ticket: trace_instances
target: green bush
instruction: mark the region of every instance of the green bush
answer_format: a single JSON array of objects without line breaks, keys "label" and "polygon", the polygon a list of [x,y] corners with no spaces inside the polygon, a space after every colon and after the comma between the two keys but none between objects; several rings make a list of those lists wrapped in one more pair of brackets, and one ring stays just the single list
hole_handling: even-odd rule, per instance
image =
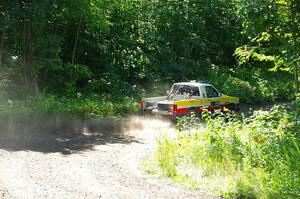
[{"label": "green bush", "polygon": [[278,72],[274,73],[269,71],[255,68],[245,68],[237,67],[230,70],[226,68],[220,68],[213,73],[211,73],[209,81],[215,85],[218,88],[225,94],[234,96],[239,97],[241,102],[254,104],[257,103],[262,103],[278,101],[285,101],[293,99],[293,84],[289,81],[291,77],[289,73],[283,72]]},{"label": "green bush", "polygon": [[300,93],[298,93],[296,97],[295,104],[294,102],[295,106],[295,110],[296,108],[298,119],[300,116]]},{"label": "green bush", "polygon": [[0,117],[4,118],[11,117],[15,117],[35,115],[48,116],[54,116],[58,115],[71,116],[88,119],[91,118],[116,117],[125,116],[131,114],[135,114],[139,112],[139,108],[138,104],[135,99],[130,98],[126,98],[115,100],[104,98],[100,96],[84,97],[81,96],[77,98],[59,98],[53,95],[43,95],[38,97],[29,97],[26,99],[21,101],[3,100],[0,105]]},{"label": "green bush", "polygon": [[300,125],[296,121],[295,113],[287,110],[280,106],[276,106],[269,111],[257,111],[252,117],[240,119],[229,114],[216,117],[206,113],[203,114],[206,121],[204,126],[190,125],[189,121],[183,119],[179,124],[182,130],[178,133],[178,137],[174,140],[165,136],[158,143],[157,151],[162,155],[157,156],[155,163],[164,174],[191,187],[200,189],[206,192],[230,198],[234,197],[243,198],[296,198],[300,197],[300,142],[299,133]]}]

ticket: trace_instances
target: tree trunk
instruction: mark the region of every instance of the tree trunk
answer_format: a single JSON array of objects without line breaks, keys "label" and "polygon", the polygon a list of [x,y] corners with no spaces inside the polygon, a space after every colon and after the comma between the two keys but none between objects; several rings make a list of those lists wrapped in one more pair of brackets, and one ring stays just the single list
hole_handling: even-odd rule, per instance
[{"label": "tree trunk", "polygon": [[74,64],[76,51],[77,46],[79,37],[80,28],[82,23],[83,14],[82,12],[80,19],[80,20],[78,24],[76,36],[75,42],[72,54],[72,57],[71,64]]},{"label": "tree trunk", "polygon": [[0,67],[2,67],[2,62],[3,52],[4,38],[4,30],[1,30],[0,35],[1,39],[0,37]]},{"label": "tree trunk", "polygon": [[43,74],[43,78],[42,81],[43,79],[42,86],[42,92],[43,92],[47,89],[48,75],[48,71],[49,73],[48,67],[46,67]]},{"label": "tree trunk", "polygon": [[296,94],[299,93],[299,88],[298,73],[298,60],[296,60],[295,63],[294,70],[295,80],[295,84]]},{"label": "tree trunk", "polygon": [[297,40],[297,36],[299,29],[298,25],[297,24],[297,14],[299,14],[300,2],[295,0],[291,2],[291,9],[290,11],[292,16],[291,17],[293,23],[292,30],[292,35],[294,46],[294,52],[293,52],[295,57],[294,64],[295,64],[294,66],[295,84],[295,92],[296,94],[299,93],[299,88],[298,71],[298,67],[299,59],[297,55],[299,49],[297,49],[298,45]]},{"label": "tree trunk", "polygon": [[[35,69],[33,65],[34,64],[33,45],[31,22],[30,17],[25,15],[23,19],[23,27],[24,57],[24,73],[23,71],[24,79],[25,83],[29,93],[35,96],[39,94],[39,92],[37,82],[37,75]],[[24,0],[23,2],[25,5],[30,3],[29,0]]]}]

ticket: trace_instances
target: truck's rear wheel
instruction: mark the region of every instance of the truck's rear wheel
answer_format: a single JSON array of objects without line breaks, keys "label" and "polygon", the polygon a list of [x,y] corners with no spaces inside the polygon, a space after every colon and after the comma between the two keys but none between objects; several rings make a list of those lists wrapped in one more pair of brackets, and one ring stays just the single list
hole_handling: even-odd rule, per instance
[{"label": "truck's rear wheel", "polygon": [[229,104],[228,107],[229,110],[232,111],[236,112],[239,111],[239,107],[238,109],[235,104]]},{"label": "truck's rear wheel", "polygon": [[194,117],[199,118],[200,116],[199,112],[195,109],[194,108],[190,108],[192,109],[189,109],[186,115],[187,118],[191,118]]}]

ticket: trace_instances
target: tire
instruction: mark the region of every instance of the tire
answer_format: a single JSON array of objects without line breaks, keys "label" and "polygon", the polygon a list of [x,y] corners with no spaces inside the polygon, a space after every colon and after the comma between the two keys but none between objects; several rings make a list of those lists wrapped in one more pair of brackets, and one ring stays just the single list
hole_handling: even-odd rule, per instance
[{"label": "tire", "polygon": [[192,108],[190,109],[189,109],[186,115],[187,118],[191,118],[192,114],[193,115],[197,118],[199,118],[200,114],[199,113],[196,109]]},{"label": "tire", "polygon": [[229,104],[228,107],[229,110],[235,112],[239,111],[238,110],[235,106],[234,104]]},{"label": "tire", "polygon": [[[197,129],[202,122],[203,124],[203,120],[201,118],[201,113],[198,112],[195,108],[191,108],[191,110],[190,108],[186,115],[188,123],[188,128],[189,130],[193,129]],[[194,117],[191,116],[194,115]]]}]

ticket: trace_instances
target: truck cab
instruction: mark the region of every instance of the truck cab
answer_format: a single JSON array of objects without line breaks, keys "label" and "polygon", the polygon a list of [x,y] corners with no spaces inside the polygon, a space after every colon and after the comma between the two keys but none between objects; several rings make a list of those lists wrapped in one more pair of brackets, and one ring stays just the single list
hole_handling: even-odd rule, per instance
[{"label": "truck cab", "polygon": [[226,108],[233,111],[239,111],[239,98],[235,97],[228,96],[220,93],[213,85],[202,81],[192,81],[190,82],[182,82],[173,84],[173,85],[167,96],[155,97],[149,98],[145,98],[141,100],[141,107],[142,113],[159,115],[174,118],[182,116],[190,116],[193,112],[193,114],[200,115],[203,109],[207,109],[209,111],[214,111],[218,109],[222,111]]}]

